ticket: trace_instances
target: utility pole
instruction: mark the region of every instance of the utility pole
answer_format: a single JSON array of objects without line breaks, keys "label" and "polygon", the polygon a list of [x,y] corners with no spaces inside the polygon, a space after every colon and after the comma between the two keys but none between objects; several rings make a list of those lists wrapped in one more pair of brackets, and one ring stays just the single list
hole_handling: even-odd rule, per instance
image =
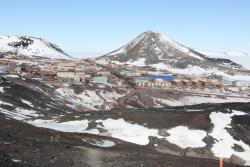
[{"label": "utility pole", "polygon": [[223,158],[220,158],[219,163],[219,167],[223,167]]}]

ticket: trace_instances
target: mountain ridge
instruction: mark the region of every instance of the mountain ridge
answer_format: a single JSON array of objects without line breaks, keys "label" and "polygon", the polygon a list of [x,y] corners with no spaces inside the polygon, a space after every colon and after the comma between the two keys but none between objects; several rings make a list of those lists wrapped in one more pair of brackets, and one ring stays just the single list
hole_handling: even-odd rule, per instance
[{"label": "mountain ridge", "polygon": [[[189,64],[198,65],[202,63],[202,61],[208,61],[206,64],[210,63],[211,64],[215,63],[217,65],[222,66],[223,59],[221,60],[211,58],[193,49],[187,47],[159,33],[151,31],[146,31],[140,35],[130,42],[115,50],[96,59],[107,59],[112,61],[127,62],[135,61],[139,58],[145,58],[145,65],[155,64],[161,62],[167,63],[179,68],[186,68]],[[244,69],[244,67],[234,62],[224,59],[226,64],[232,64],[233,68]]]},{"label": "mountain ridge", "polygon": [[215,50],[209,49],[194,49],[196,50],[200,53],[204,54],[212,58],[230,59],[230,60],[242,65],[244,68],[249,69],[250,69],[250,64],[248,60],[249,60],[250,52],[248,51],[240,51],[230,50],[214,49]]},{"label": "mountain ridge", "polygon": [[160,70],[165,70],[171,73],[189,76],[195,75],[200,76],[215,77],[216,79],[237,80],[250,80],[250,70],[239,64],[229,59],[223,58],[216,58],[210,57],[191,48],[183,45],[159,33],[151,31],[146,31],[138,36],[130,42],[115,50],[106,54],[95,59],[98,63],[102,63],[106,64],[108,63],[121,64],[130,66],[145,67],[145,66],[154,68]]},{"label": "mountain ridge", "polygon": [[37,57],[45,57],[55,59],[72,59],[72,57],[70,56],[60,48],[60,47],[53,43],[49,42],[46,40],[42,38],[33,37],[29,36],[6,35],[2,35],[1,37],[0,35],[0,51],[1,55],[14,55],[18,56]]}]

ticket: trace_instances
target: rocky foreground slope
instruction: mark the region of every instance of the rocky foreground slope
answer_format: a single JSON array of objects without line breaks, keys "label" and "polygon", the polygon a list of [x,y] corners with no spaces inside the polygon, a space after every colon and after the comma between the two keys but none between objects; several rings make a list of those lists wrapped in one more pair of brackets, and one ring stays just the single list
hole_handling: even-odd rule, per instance
[{"label": "rocky foreground slope", "polygon": [[[203,164],[209,166],[218,163],[218,157],[224,157],[226,162],[244,165],[249,165],[250,145],[250,139],[249,130],[250,128],[249,103],[231,103],[190,105],[180,106],[166,106],[160,109],[153,108],[149,109],[144,108],[138,109],[140,107],[131,108],[135,103],[124,100],[122,104],[131,106],[118,108],[110,111],[98,111],[84,110],[84,108],[76,108],[72,107],[73,101],[69,102],[59,94],[52,88],[43,84],[38,81],[26,80],[19,78],[3,77],[0,83],[0,93],[1,133],[1,142],[0,153],[4,158],[1,162],[17,165],[20,164],[25,166],[26,163],[32,166],[44,164],[50,166],[54,164],[59,166],[62,162],[74,166],[86,164],[90,166],[138,166],[142,163],[145,166],[193,166]],[[55,142],[51,148],[51,140]],[[53,130],[46,130],[40,128],[47,128]],[[61,157],[67,157],[64,161]],[[149,160],[144,162],[145,159]]]},{"label": "rocky foreground slope", "polygon": [[[64,133],[52,130],[34,127],[34,126],[11,119],[7,118],[1,114],[0,115],[0,141],[0,167],[18,167],[35,166],[58,167],[65,166],[80,167],[84,166],[88,167],[121,166],[127,167],[132,166],[138,166],[153,167],[157,166],[168,167],[197,167],[201,166],[208,167],[218,165],[218,160],[212,160],[200,158],[194,158],[183,156],[177,156],[160,153],[148,147],[140,146],[112,138],[98,136],[89,134],[69,133]],[[225,163],[224,167],[235,167],[240,165],[236,165]]]}]

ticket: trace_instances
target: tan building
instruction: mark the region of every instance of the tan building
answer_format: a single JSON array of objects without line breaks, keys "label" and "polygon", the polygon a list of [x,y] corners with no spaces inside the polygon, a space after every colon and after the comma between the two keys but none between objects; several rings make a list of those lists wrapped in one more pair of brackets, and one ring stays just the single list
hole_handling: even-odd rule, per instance
[{"label": "tan building", "polygon": [[107,71],[101,71],[97,72],[97,76],[98,75],[110,76],[111,74],[111,72]]},{"label": "tan building", "polygon": [[148,85],[148,87],[154,87],[155,85],[155,83],[151,82],[149,82]]},{"label": "tan building", "polygon": [[85,72],[75,72],[75,76],[79,76],[81,79],[85,79],[86,78],[85,75],[86,75]]},{"label": "tan building", "polygon": [[169,82],[167,82],[161,79],[156,79],[154,83],[155,85],[154,86],[156,87],[165,88],[170,86],[172,84]]},{"label": "tan building", "polygon": [[196,86],[203,86],[204,84],[204,82],[203,81],[194,79],[195,80],[192,80],[193,85]]},{"label": "tan building", "polygon": [[183,81],[179,79],[176,79],[172,81],[172,84],[176,86],[182,86],[183,85]]},{"label": "tan building", "polygon": [[106,101],[105,104],[106,109],[112,109],[116,107],[117,106],[117,102],[112,100],[108,100],[110,101]]},{"label": "tan building", "polygon": [[75,72],[57,72],[57,77],[62,78],[74,78],[75,74]]},{"label": "tan building", "polygon": [[148,72],[146,71],[138,71],[137,73],[140,75],[148,75]]},{"label": "tan building", "polygon": [[209,79],[209,83],[210,81],[213,86],[217,86],[218,84],[218,80],[214,79]]},{"label": "tan building", "polygon": [[122,80],[118,80],[116,83],[118,87],[123,87],[124,85]]},{"label": "tan building", "polygon": [[208,79],[207,79],[200,80],[203,82],[204,86],[207,86],[205,87],[210,86],[216,86],[217,85],[217,81],[215,80]]},{"label": "tan building", "polygon": [[192,86],[192,81],[190,80],[185,79],[184,81],[183,79],[183,85],[188,86]]},{"label": "tan building", "polygon": [[75,68],[76,67],[76,63],[72,62],[61,62],[63,63],[59,63],[58,65],[59,67],[68,68],[72,68],[70,67]]},{"label": "tan building", "polygon": [[167,82],[155,82],[155,86],[158,87],[162,88],[166,88],[171,86],[171,84]]}]

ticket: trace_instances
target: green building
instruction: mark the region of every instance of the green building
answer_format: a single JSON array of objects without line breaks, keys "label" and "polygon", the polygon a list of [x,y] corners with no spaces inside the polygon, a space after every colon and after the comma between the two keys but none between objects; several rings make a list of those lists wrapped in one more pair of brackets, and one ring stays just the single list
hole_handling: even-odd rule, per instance
[{"label": "green building", "polygon": [[233,86],[234,82],[233,84],[233,81],[227,80],[222,80],[221,83],[223,86]]},{"label": "green building", "polygon": [[138,75],[134,72],[132,72],[124,70],[120,72],[121,75],[127,77],[134,77]]},{"label": "green building", "polygon": [[81,79],[79,75],[75,75],[74,78],[74,82],[79,83]]},{"label": "green building", "polygon": [[99,77],[94,77],[93,79],[93,83],[102,84],[107,84],[107,79],[108,81],[107,76],[97,76]]}]

